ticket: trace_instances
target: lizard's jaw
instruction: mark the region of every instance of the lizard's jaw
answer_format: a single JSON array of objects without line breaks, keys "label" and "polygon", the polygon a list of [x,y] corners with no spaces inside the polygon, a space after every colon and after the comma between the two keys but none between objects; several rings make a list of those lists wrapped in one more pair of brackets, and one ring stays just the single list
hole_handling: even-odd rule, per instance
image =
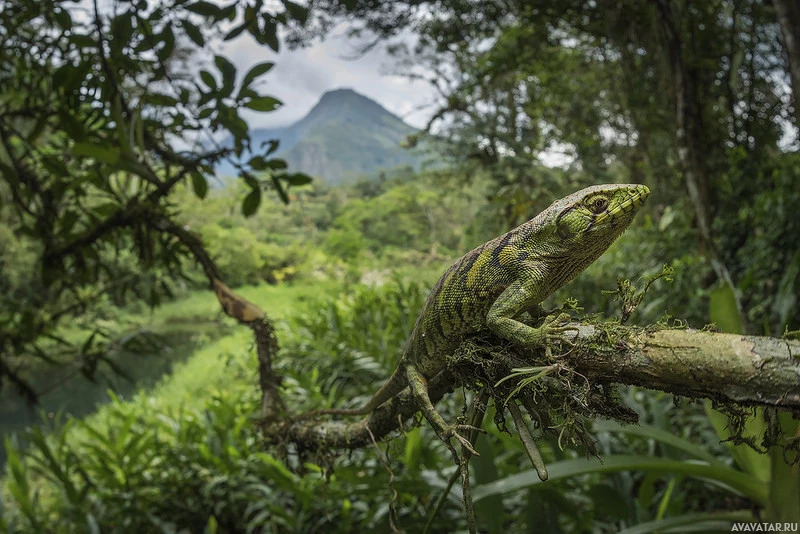
[{"label": "lizard's jaw", "polygon": [[562,248],[569,254],[590,258],[597,258],[616,240],[631,223],[639,210],[651,193],[646,186],[639,184],[606,184],[587,188],[554,204],[566,204],[555,219],[555,230],[558,240],[554,245]]},{"label": "lizard's jaw", "polygon": [[580,254],[584,254],[592,261],[601,255],[616,239],[620,237],[633,221],[634,217],[650,195],[650,189],[643,185],[634,184],[619,187],[610,194],[610,207],[603,213],[595,216],[590,222],[581,240],[583,243]]},{"label": "lizard's jaw", "polygon": [[650,191],[648,187],[640,184],[636,184],[626,188],[622,188],[616,193],[618,200],[612,208],[597,217],[594,222],[594,225],[601,225],[610,219],[615,226],[614,221],[618,219],[624,220],[623,224],[627,226],[644,203],[650,195]]}]

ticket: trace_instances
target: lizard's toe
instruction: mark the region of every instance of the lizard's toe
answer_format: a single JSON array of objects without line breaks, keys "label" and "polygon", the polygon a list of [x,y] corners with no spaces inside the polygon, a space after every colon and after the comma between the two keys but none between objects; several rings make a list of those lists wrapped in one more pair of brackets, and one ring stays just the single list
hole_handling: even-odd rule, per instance
[{"label": "lizard's toe", "polygon": [[570,347],[574,347],[577,345],[571,339],[563,335],[557,335],[559,336],[555,336],[555,339],[561,343]]},{"label": "lizard's toe", "polygon": [[555,318],[554,322],[557,323],[564,323],[568,322],[573,318],[567,313],[561,313]]}]

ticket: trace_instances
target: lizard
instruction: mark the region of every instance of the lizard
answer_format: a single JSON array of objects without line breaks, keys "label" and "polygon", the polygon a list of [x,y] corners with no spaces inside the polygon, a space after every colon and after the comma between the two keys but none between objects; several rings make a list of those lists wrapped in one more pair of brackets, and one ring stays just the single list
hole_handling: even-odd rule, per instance
[{"label": "lizard", "polygon": [[556,201],[541,213],[514,229],[468,252],[448,268],[432,288],[423,306],[394,373],[363,407],[355,409],[328,409],[309,412],[306,416],[331,415],[351,416],[368,414],[408,387],[417,405],[442,441],[452,449],[449,438],[455,438],[471,452],[477,454],[466,439],[457,431],[472,429],[467,425],[448,425],[434,406],[427,391],[427,381],[447,368],[447,359],[467,336],[488,328],[500,337],[526,347],[546,347],[553,341],[569,342],[564,333],[575,328],[559,326],[568,316],[547,316],[541,326],[534,327],[517,320],[525,311],[536,317],[542,315],[541,302],[559,288],[573,279],[604,253],[627,228],[651,192],[646,186],[637,184],[607,184],[588,187]]}]

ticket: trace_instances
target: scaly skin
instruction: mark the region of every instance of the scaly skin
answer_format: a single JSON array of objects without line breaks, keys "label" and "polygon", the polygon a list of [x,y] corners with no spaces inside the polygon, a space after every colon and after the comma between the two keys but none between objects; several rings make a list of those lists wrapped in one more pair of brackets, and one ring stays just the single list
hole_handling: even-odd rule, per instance
[{"label": "scaly skin", "polygon": [[308,414],[361,415],[368,414],[408,386],[425,416],[448,446],[450,437],[455,437],[474,453],[468,441],[457,433],[463,426],[447,425],[435,409],[428,395],[426,382],[446,368],[446,360],[467,336],[487,327],[501,337],[523,346],[545,346],[554,341],[566,341],[564,334],[566,328],[557,326],[563,317],[547,317],[541,327],[535,328],[516,320],[525,311],[538,316],[541,302],[560,287],[573,279],[607,250],[629,225],[650,193],[646,186],[633,184],[612,184],[588,187],[557,201],[539,215],[509,232],[470,251],[452,265],[434,285],[419,315],[400,362],[392,376],[363,408],[350,410],[322,410]]}]

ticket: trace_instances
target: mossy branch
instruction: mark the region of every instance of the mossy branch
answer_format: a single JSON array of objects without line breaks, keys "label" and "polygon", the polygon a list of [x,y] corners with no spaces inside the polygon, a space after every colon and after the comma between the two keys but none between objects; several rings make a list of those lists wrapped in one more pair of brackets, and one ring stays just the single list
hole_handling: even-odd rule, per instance
[{"label": "mossy branch", "polygon": [[[458,385],[475,389],[487,387],[499,407],[519,400],[540,428],[554,430],[561,440],[585,446],[590,453],[594,452],[593,443],[582,422],[585,418],[608,417],[625,422],[636,422],[636,414],[619,403],[613,390],[616,384],[633,385],[665,391],[679,396],[712,399],[718,406],[731,408],[731,414],[744,407],[756,406],[785,409],[800,413],[800,341],[764,337],[736,335],[680,328],[640,327],[609,324],[572,323],[577,329],[574,335],[575,347],[564,347],[565,353],[548,360],[545,351],[524,350],[489,334],[467,339],[451,359],[449,369],[429,382],[429,390],[434,403]],[[269,438],[294,444],[302,451],[325,451],[361,448],[372,443],[371,433],[377,440],[399,429],[418,410],[407,391],[381,406],[363,420],[351,422],[332,420],[291,420],[266,430]],[[525,383],[524,368],[532,368],[535,375]],[[507,375],[518,374],[515,379],[502,381]],[[546,365],[551,372],[541,373]]]},{"label": "mossy branch", "polygon": [[597,381],[622,383],[666,391],[680,396],[709,398],[723,404],[735,403],[747,406],[759,406],[789,409],[800,412],[800,341],[684,329],[647,330],[617,327],[613,333],[596,326],[582,326],[580,338],[598,339],[598,335],[607,336],[617,350],[609,350],[607,344],[595,341],[596,346],[581,350],[576,363],[578,370]]}]

